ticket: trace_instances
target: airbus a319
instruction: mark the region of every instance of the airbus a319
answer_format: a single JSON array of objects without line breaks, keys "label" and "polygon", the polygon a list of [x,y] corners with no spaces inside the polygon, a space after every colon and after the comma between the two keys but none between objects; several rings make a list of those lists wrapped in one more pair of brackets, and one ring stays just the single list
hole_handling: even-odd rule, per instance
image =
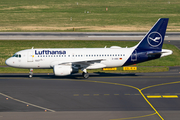
[{"label": "airbus a319", "polygon": [[[160,58],[172,54],[172,50],[162,49],[162,48],[169,18],[160,18],[144,37],[138,44],[133,47],[127,48],[122,48],[118,46],[112,46],[109,48],[49,48],[33,49],[35,48],[23,50],[16,53],[4,62],[9,66],[18,68],[39,69],[44,69],[46,68],[53,69],[55,75],[58,76],[63,76],[78,72],[80,70],[84,71],[83,72],[82,74],[84,78],[88,78],[89,76],[87,70],[92,69],[96,69],[108,67],[117,67],[126,66],[143,62],[151,60]],[[32,72],[30,72],[29,77],[32,77]]]}]

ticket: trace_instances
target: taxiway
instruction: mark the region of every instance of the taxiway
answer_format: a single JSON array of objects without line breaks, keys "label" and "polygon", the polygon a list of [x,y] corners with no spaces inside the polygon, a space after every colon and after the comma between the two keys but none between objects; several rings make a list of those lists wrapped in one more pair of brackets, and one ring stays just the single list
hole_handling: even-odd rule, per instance
[{"label": "taxiway", "polygon": [[[52,119],[60,119],[64,120],[68,119],[79,120],[91,120],[91,119],[95,120],[104,119],[102,120],[117,119],[126,119],[151,120],[155,120],[168,119],[175,120],[179,119],[180,115],[180,104],[179,100],[180,94],[179,68],[174,68],[169,71],[162,73],[152,73],[120,74],[116,73],[112,74],[107,74],[101,73],[97,74],[91,74],[90,79],[83,79],[80,74],[64,77],[56,77],[53,75],[39,74],[35,74],[33,78],[29,79],[27,74],[1,74],[0,77],[0,118],[4,120],[17,119],[41,119],[45,120]],[[149,98],[146,96],[161,96],[161,98]],[[165,98],[162,96],[170,96]]]}]

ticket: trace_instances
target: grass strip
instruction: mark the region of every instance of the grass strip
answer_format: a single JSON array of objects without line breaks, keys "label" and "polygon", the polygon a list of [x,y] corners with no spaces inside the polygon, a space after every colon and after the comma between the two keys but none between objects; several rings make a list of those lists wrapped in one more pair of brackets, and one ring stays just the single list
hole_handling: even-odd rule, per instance
[{"label": "grass strip", "polygon": [[[89,73],[137,73],[152,72],[164,72],[169,70],[169,68],[167,67],[138,67],[136,71],[123,71],[123,67],[118,67],[116,71],[104,71],[101,69],[92,70],[88,70]],[[11,68],[13,67],[0,67],[0,73],[29,73],[29,69]],[[35,69],[34,68],[33,73],[53,73],[53,69]],[[82,73],[82,71],[80,71],[78,72]]]},{"label": "grass strip", "polygon": [[13,31],[17,32],[26,31],[84,31],[145,31],[149,30],[156,21],[160,18],[170,18],[168,26],[167,31],[180,31],[180,22],[179,24],[180,16],[180,0],[168,0],[170,1],[162,0],[111,0],[113,1],[105,0],[93,0],[89,1],[81,0],[76,1],[70,0],[29,0],[0,0],[0,31]]}]

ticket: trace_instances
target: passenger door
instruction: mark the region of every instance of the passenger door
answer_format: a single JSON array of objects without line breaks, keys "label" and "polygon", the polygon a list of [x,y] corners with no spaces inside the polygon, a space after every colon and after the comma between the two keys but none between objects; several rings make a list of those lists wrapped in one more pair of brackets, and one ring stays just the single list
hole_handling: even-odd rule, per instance
[{"label": "passenger door", "polygon": [[33,54],[33,50],[29,51],[28,50],[27,57],[27,62],[33,62],[34,55]]}]

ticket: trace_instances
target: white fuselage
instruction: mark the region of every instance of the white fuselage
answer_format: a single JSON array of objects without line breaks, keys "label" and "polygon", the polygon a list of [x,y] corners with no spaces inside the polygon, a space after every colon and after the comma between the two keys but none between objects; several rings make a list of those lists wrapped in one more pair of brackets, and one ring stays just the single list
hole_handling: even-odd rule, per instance
[{"label": "white fuselage", "polygon": [[132,53],[134,49],[135,48],[72,48],[51,49],[53,48],[50,49],[29,49],[20,51],[15,54],[16,55],[21,55],[21,57],[13,57],[9,58],[6,62],[10,66],[20,68],[53,68],[54,65],[56,65],[68,63],[74,63],[84,61],[82,62],[86,61],[88,62],[90,61],[94,61],[98,60],[94,63],[87,67],[87,69],[94,69],[108,67],[112,67],[121,66],[125,63]]}]

